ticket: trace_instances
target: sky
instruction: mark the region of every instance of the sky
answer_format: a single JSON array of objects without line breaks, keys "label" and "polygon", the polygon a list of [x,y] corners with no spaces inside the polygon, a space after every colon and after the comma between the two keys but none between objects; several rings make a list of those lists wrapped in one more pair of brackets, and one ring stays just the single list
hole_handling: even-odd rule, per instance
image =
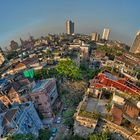
[{"label": "sky", "polygon": [[75,24],[75,33],[82,33],[89,34],[92,32],[97,32],[102,34],[103,28],[106,27],[110,28],[111,32],[110,35],[110,39],[117,40],[121,41],[129,45],[131,45],[138,30],[140,30],[140,0],[0,0],[0,46],[5,47],[9,45],[11,40],[19,41],[20,37],[23,39],[27,39],[31,35],[36,38],[41,36],[45,36],[49,33],[65,33],[65,23],[67,19],[71,19]]}]

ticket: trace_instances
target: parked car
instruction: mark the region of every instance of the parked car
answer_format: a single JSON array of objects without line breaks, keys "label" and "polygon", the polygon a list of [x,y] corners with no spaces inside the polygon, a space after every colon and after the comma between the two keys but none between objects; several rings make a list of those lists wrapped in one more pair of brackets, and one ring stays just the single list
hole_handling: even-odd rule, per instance
[{"label": "parked car", "polygon": [[57,128],[53,127],[55,128],[52,128],[52,132],[51,136],[54,137],[56,136]]},{"label": "parked car", "polygon": [[63,110],[66,111],[67,109],[67,107],[64,107]]},{"label": "parked car", "polygon": [[61,117],[57,117],[56,123],[59,124],[61,123]]},{"label": "parked car", "polygon": [[64,104],[63,111],[66,111],[67,110],[67,106],[65,105]]}]

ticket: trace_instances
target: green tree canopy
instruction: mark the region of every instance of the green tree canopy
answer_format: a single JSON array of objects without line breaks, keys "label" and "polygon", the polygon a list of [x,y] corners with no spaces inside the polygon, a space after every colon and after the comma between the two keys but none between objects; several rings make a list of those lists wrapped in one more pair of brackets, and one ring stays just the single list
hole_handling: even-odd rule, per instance
[{"label": "green tree canopy", "polygon": [[10,134],[7,138],[7,140],[37,140],[37,137],[35,135],[31,134],[19,134],[15,135],[12,136]]},{"label": "green tree canopy", "polygon": [[111,139],[111,133],[108,131],[104,131],[104,132],[96,134],[97,133],[92,134],[89,136],[89,140],[107,140]]},{"label": "green tree canopy", "polygon": [[75,109],[69,108],[64,112],[63,117],[64,115],[64,124],[70,126],[68,127],[72,127],[74,122],[73,120],[74,110]]},{"label": "green tree canopy", "polygon": [[88,78],[89,80],[94,78],[96,76],[101,72],[101,69],[89,69],[88,72]]},{"label": "green tree canopy", "polygon": [[140,80],[140,68],[139,68],[135,71],[137,74],[137,79]]},{"label": "green tree canopy", "polygon": [[51,131],[48,129],[41,129],[39,132],[39,138],[38,136],[39,140],[49,140],[49,139],[51,135]]},{"label": "green tree canopy", "polygon": [[76,66],[75,62],[70,59],[66,59],[68,60],[63,60],[59,61],[58,65],[56,67],[57,72],[63,77],[70,78],[76,80],[82,79],[82,75],[79,68]]}]

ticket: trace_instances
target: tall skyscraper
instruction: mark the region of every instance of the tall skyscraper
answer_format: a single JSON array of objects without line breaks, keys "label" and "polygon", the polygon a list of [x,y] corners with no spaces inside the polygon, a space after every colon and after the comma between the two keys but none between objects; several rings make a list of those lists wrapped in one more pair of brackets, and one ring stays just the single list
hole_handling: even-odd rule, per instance
[{"label": "tall skyscraper", "polygon": [[94,41],[98,41],[99,39],[99,34],[96,33],[98,32],[94,32],[92,33],[91,34],[91,40]]},{"label": "tall skyscraper", "polygon": [[140,53],[140,31],[138,31],[135,38],[133,43],[130,49],[130,52],[135,53]]},{"label": "tall skyscraper", "polygon": [[102,39],[107,40],[108,40],[110,31],[109,28],[104,28],[103,32]]},{"label": "tall skyscraper", "polygon": [[74,34],[74,22],[70,21],[72,20],[67,20],[66,23],[66,32],[69,36],[70,35]]}]

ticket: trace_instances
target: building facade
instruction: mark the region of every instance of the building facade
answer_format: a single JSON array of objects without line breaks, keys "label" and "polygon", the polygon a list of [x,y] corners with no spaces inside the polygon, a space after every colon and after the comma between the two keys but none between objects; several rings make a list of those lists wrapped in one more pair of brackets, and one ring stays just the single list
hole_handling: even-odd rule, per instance
[{"label": "building facade", "polygon": [[106,40],[110,39],[109,38],[110,31],[109,28],[104,28],[103,32],[102,39]]},{"label": "building facade", "polygon": [[39,130],[44,127],[43,126],[42,123],[36,111],[32,102],[27,102],[25,103],[16,105],[12,107],[12,108],[5,112],[0,114],[0,138],[5,137],[10,133],[12,133],[12,135],[20,134],[24,134],[31,133],[35,135],[37,135],[39,134]]},{"label": "building facade", "polygon": [[56,85],[56,83],[55,79],[51,78],[46,80],[42,80],[38,81],[34,86],[33,84],[32,90],[30,94],[31,98],[35,105],[35,106],[39,111],[45,118],[51,118],[52,116],[52,106],[58,96]]},{"label": "building facade", "polygon": [[130,52],[135,53],[140,53],[140,30],[136,35],[136,36],[132,45],[130,49]]},{"label": "building facade", "polygon": [[91,34],[91,40],[94,41],[98,41],[99,39],[99,34],[96,33],[98,32],[94,32],[92,33]]},{"label": "building facade", "polygon": [[74,34],[74,22],[70,21],[72,20],[67,20],[66,23],[66,32],[69,36],[70,35]]}]

